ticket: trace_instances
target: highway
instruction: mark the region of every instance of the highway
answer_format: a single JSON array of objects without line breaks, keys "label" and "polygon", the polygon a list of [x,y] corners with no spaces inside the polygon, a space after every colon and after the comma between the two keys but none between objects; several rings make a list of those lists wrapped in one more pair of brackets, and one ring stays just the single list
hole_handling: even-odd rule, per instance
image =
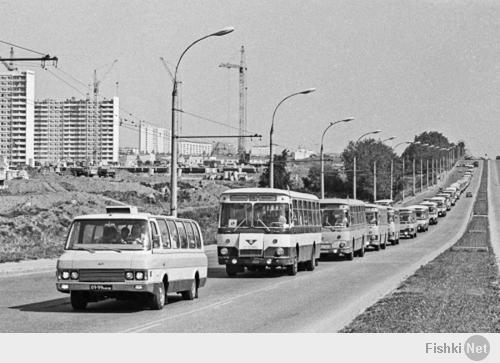
[{"label": "highway", "polygon": [[[466,198],[464,194],[444,219],[440,217],[438,226],[431,226],[428,232],[419,234],[417,239],[402,240],[398,246],[392,246],[378,252],[367,252],[363,258],[356,258],[352,261],[321,261],[316,270],[299,272],[297,276],[289,276],[284,273],[246,273],[234,278],[227,277],[223,266],[218,266],[214,247],[207,248],[209,259],[209,279],[206,286],[200,290],[200,298],[192,301],[185,301],[175,295],[169,295],[169,304],[161,311],[144,310],[129,302],[110,300],[90,304],[86,311],[75,312],[70,308],[69,297],[56,291],[54,273],[47,273],[0,278],[0,332],[218,332],[336,332],[378,299],[398,286],[400,282],[422,265],[436,256],[459,237],[468,220],[474,198]],[[476,168],[469,189],[476,195],[481,168]]]}]

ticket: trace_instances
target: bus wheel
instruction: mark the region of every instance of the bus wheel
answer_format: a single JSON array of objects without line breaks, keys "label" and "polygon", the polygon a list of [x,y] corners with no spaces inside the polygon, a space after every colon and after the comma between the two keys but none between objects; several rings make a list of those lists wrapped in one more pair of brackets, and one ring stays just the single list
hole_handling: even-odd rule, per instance
[{"label": "bus wheel", "polygon": [[239,268],[237,266],[229,264],[226,264],[226,272],[229,277],[233,277],[236,276],[236,275],[239,270]]},{"label": "bus wheel", "polygon": [[71,304],[73,309],[76,310],[85,310],[86,307],[88,303],[88,297],[85,291],[71,291],[70,298]]},{"label": "bus wheel", "polygon": [[351,251],[350,253],[346,255],[346,259],[350,261],[352,261],[354,258],[354,250],[355,246],[354,239],[352,243]]},{"label": "bus wheel", "polygon": [[313,246],[311,254],[311,258],[310,260],[306,262],[306,266],[305,266],[307,271],[312,271],[314,270],[316,265],[315,262],[315,246]]},{"label": "bus wheel", "polygon": [[164,283],[160,283],[153,293],[150,298],[150,305],[151,309],[156,310],[162,310],[166,302],[166,292]]},{"label": "bus wheel", "polygon": [[192,300],[198,297],[198,285],[196,279],[193,279],[190,289],[191,290],[182,291],[181,294],[183,299],[186,300]]},{"label": "bus wheel", "polygon": [[364,239],[362,239],[362,243],[361,248],[358,253],[359,258],[360,257],[364,257],[365,253],[365,246]]},{"label": "bus wheel", "polygon": [[294,257],[293,264],[288,266],[287,267],[287,271],[289,275],[294,276],[297,274],[298,270],[298,258],[296,257]]}]

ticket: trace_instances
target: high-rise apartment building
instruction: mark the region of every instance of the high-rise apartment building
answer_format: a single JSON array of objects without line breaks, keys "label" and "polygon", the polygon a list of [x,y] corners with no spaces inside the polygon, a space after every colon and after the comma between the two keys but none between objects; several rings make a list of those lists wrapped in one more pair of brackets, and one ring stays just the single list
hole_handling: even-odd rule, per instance
[{"label": "high-rise apartment building", "polygon": [[170,153],[170,133],[167,129],[153,126],[141,121],[139,127],[139,151],[142,153]]},{"label": "high-rise apartment building", "polygon": [[203,155],[208,156],[212,154],[213,148],[213,144],[209,143],[197,142],[183,140],[178,142],[179,155],[188,156],[201,156]]},{"label": "high-rise apartment building", "polygon": [[66,162],[102,164],[107,164],[111,162],[118,162],[119,146],[119,101],[118,97],[96,101],[89,99],[80,100],[73,98],[62,101],[50,99],[35,101],[35,110],[34,145],[35,160],[43,164]]},{"label": "high-rise apartment building", "polygon": [[0,73],[0,156],[4,156],[11,166],[34,165],[35,160],[33,143],[34,137],[34,112],[35,74],[31,71],[9,71]]}]

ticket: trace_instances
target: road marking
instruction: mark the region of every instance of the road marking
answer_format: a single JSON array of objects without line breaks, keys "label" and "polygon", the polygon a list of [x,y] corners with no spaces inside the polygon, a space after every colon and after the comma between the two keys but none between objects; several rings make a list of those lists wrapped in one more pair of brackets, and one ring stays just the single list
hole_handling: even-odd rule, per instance
[{"label": "road marking", "polygon": [[145,327],[144,328],[135,330],[134,333],[138,333],[146,330],[152,329],[152,328],[160,326],[162,324],[152,324],[154,325],[150,325]]},{"label": "road marking", "polygon": [[[160,324],[166,321],[193,314],[213,308],[226,305],[234,301],[234,300],[258,293],[263,292],[269,289],[269,286],[267,286],[262,288],[256,289],[245,293],[230,297],[226,299],[216,302],[200,308],[184,312],[174,315],[170,315],[167,317],[154,320],[128,329],[121,332],[126,333],[137,332],[138,329],[142,331],[149,329],[148,327],[153,324]],[[273,288],[283,284],[293,282],[297,280],[292,278],[282,281],[278,282],[272,285]],[[296,279],[301,277],[296,276]],[[304,277],[307,275],[303,275]]]}]

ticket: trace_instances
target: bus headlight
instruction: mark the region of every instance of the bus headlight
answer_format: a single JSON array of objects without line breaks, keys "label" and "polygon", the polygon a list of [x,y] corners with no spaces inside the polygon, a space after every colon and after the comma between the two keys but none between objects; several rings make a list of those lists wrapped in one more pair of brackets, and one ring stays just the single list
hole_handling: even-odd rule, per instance
[{"label": "bus headlight", "polygon": [[341,242],[339,245],[340,248],[344,248],[346,246],[345,242]]},{"label": "bus headlight", "polygon": [[70,274],[71,279],[73,280],[77,280],[79,278],[79,274],[78,271],[72,271]]},{"label": "bus headlight", "polygon": [[221,248],[220,253],[222,255],[227,255],[228,253],[228,249],[226,248]]},{"label": "bus headlight", "polygon": [[273,239],[272,242],[274,244],[278,243],[278,240],[277,239]]},{"label": "bus headlight", "polygon": [[69,271],[62,271],[62,272],[61,276],[63,280],[66,280],[70,278],[70,274]]},{"label": "bus headlight", "polygon": [[134,278],[134,273],[131,271],[126,271],[125,274],[125,279],[128,280],[133,280]]},{"label": "bus headlight", "polygon": [[283,256],[284,254],[284,249],[280,247],[276,249],[276,256]]},{"label": "bus headlight", "polygon": [[230,239],[226,239],[225,242],[227,244],[229,244],[231,242]]},{"label": "bus headlight", "polygon": [[136,271],[135,276],[136,280],[143,280],[144,278],[144,272],[142,271]]}]

